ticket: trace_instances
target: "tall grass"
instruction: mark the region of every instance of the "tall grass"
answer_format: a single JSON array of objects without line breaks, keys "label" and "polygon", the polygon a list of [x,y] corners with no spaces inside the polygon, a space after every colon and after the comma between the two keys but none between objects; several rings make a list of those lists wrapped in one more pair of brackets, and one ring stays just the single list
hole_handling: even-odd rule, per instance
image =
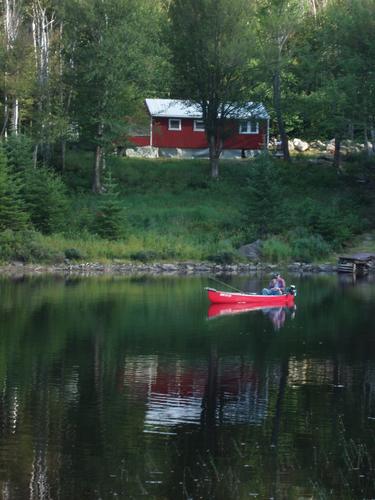
[{"label": "tall grass", "polygon": [[[263,240],[263,260],[268,262],[309,261],[325,259],[348,243],[356,235],[374,228],[375,202],[370,189],[353,181],[353,173],[338,177],[335,169],[324,166],[310,165],[305,161],[296,161],[291,164],[266,159],[221,162],[219,182],[211,179],[208,162],[204,160],[152,160],[111,157],[107,162],[120,193],[117,200],[124,214],[124,230],[122,239],[108,241],[100,237],[97,219],[101,198],[90,192],[92,157],[88,152],[72,151],[67,158],[67,168],[62,176],[68,188],[69,210],[64,227],[49,235],[34,234],[32,248],[25,244],[24,260],[60,260],[66,257],[94,261],[127,260],[166,260],[170,261],[211,259],[220,262],[232,262],[239,259],[238,248],[259,238]],[[0,259],[7,260],[18,257],[21,244],[17,239],[17,250],[12,257],[12,237],[8,236],[5,254],[0,248]]]}]

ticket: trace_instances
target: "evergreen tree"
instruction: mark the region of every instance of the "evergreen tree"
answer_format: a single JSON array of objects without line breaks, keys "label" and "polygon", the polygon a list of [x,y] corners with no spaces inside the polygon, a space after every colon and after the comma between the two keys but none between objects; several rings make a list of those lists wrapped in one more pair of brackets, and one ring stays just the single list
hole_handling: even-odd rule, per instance
[{"label": "evergreen tree", "polygon": [[20,180],[18,176],[12,174],[7,164],[7,159],[2,146],[0,146],[0,231],[7,229],[16,230],[14,231],[25,229],[28,223],[28,218],[20,192],[21,188]]},{"label": "evergreen tree", "polygon": [[118,187],[112,176],[111,170],[108,170],[104,177],[103,188],[103,192],[100,199],[96,216],[95,227],[95,231],[102,237],[110,240],[114,240],[125,236],[125,226],[124,209],[118,197],[119,196]]},{"label": "evergreen tree", "polygon": [[33,146],[32,142],[30,138],[24,135],[18,135],[12,134],[4,144],[4,148],[7,156],[7,161],[9,166],[13,172],[23,172],[25,169],[33,167],[33,159],[32,154]]},{"label": "evergreen tree", "polygon": [[46,234],[54,233],[62,231],[67,228],[67,222],[66,218],[68,210],[68,201],[65,185],[59,176],[46,167],[40,167],[36,168],[26,168],[23,173],[23,181],[22,195],[31,220],[36,229]]},{"label": "evergreen tree", "polygon": [[5,144],[5,149],[7,156],[7,161],[9,168],[20,181],[19,195],[22,199],[31,221],[35,228],[40,231],[47,234],[64,230],[66,227],[66,216],[68,208],[68,201],[66,193],[66,188],[61,178],[47,167],[33,167],[32,144],[28,137],[12,135]]}]

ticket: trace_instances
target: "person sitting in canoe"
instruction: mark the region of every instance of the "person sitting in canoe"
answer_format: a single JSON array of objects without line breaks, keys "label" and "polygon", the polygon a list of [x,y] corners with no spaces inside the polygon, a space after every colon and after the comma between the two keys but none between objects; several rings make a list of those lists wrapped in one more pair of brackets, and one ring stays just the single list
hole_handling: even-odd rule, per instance
[{"label": "person sitting in canoe", "polygon": [[262,292],[263,295],[280,295],[284,293],[285,293],[285,281],[281,276],[279,273],[275,273],[268,287],[263,289]]}]

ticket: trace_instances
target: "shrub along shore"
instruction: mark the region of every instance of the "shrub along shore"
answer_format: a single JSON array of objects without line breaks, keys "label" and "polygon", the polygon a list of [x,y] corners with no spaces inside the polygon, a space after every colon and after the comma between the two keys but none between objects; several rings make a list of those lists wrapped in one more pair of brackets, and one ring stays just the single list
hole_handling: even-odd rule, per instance
[{"label": "shrub along shore", "polygon": [[[335,264],[337,254],[346,251],[362,233],[372,234],[375,224],[374,169],[370,161],[360,155],[349,156],[339,171],[331,165],[316,163],[297,157],[290,163],[264,156],[254,160],[221,161],[219,180],[211,180],[208,160],[147,160],[109,156],[105,173],[105,193],[95,196],[91,191],[92,155],[81,151],[68,151],[65,171],[59,172],[46,166],[33,168],[26,142],[20,137],[2,150],[0,160],[0,185],[2,189],[0,207],[0,263],[16,262],[19,267],[30,268],[30,264],[43,264],[43,268],[74,270],[79,266],[112,270],[121,265],[133,270],[168,265],[184,269],[186,261],[199,269],[205,266],[211,271],[221,267],[254,270],[272,265],[283,268],[301,266],[306,270],[320,269],[322,263]],[[239,247],[261,240],[261,247],[255,260],[240,256]],[[370,238],[368,251],[374,249]]]}]

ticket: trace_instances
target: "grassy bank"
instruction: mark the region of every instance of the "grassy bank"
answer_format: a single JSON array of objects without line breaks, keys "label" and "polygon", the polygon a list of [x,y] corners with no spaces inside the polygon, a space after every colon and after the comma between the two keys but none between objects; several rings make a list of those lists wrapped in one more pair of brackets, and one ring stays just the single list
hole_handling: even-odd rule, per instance
[{"label": "grassy bank", "polygon": [[327,260],[354,240],[357,235],[373,229],[375,210],[370,177],[368,182],[357,182],[364,172],[360,163],[352,163],[349,168],[339,174],[331,166],[311,164],[305,160],[295,160],[289,165],[278,160],[274,161],[261,158],[255,161],[222,161],[219,181],[211,180],[208,162],[203,160],[149,160],[112,157],[107,163],[117,192],[115,212],[108,215],[117,217],[116,224],[121,236],[109,239],[99,236],[99,222],[103,222],[103,198],[92,194],[90,190],[92,155],[80,152],[71,152],[67,159],[67,168],[63,175],[68,201],[65,208],[63,223],[59,223],[58,230],[40,231],[3,232],[0,237],[2,260],[19,259],[29,261],[60,261],[66,258],[89,261],[103,261],[120,260],[147,261],[212,260],[223,263],[241,260],[237,251],[240,246],[258,239],[263,241],[262,259],[269,262],[310,261]]}]

